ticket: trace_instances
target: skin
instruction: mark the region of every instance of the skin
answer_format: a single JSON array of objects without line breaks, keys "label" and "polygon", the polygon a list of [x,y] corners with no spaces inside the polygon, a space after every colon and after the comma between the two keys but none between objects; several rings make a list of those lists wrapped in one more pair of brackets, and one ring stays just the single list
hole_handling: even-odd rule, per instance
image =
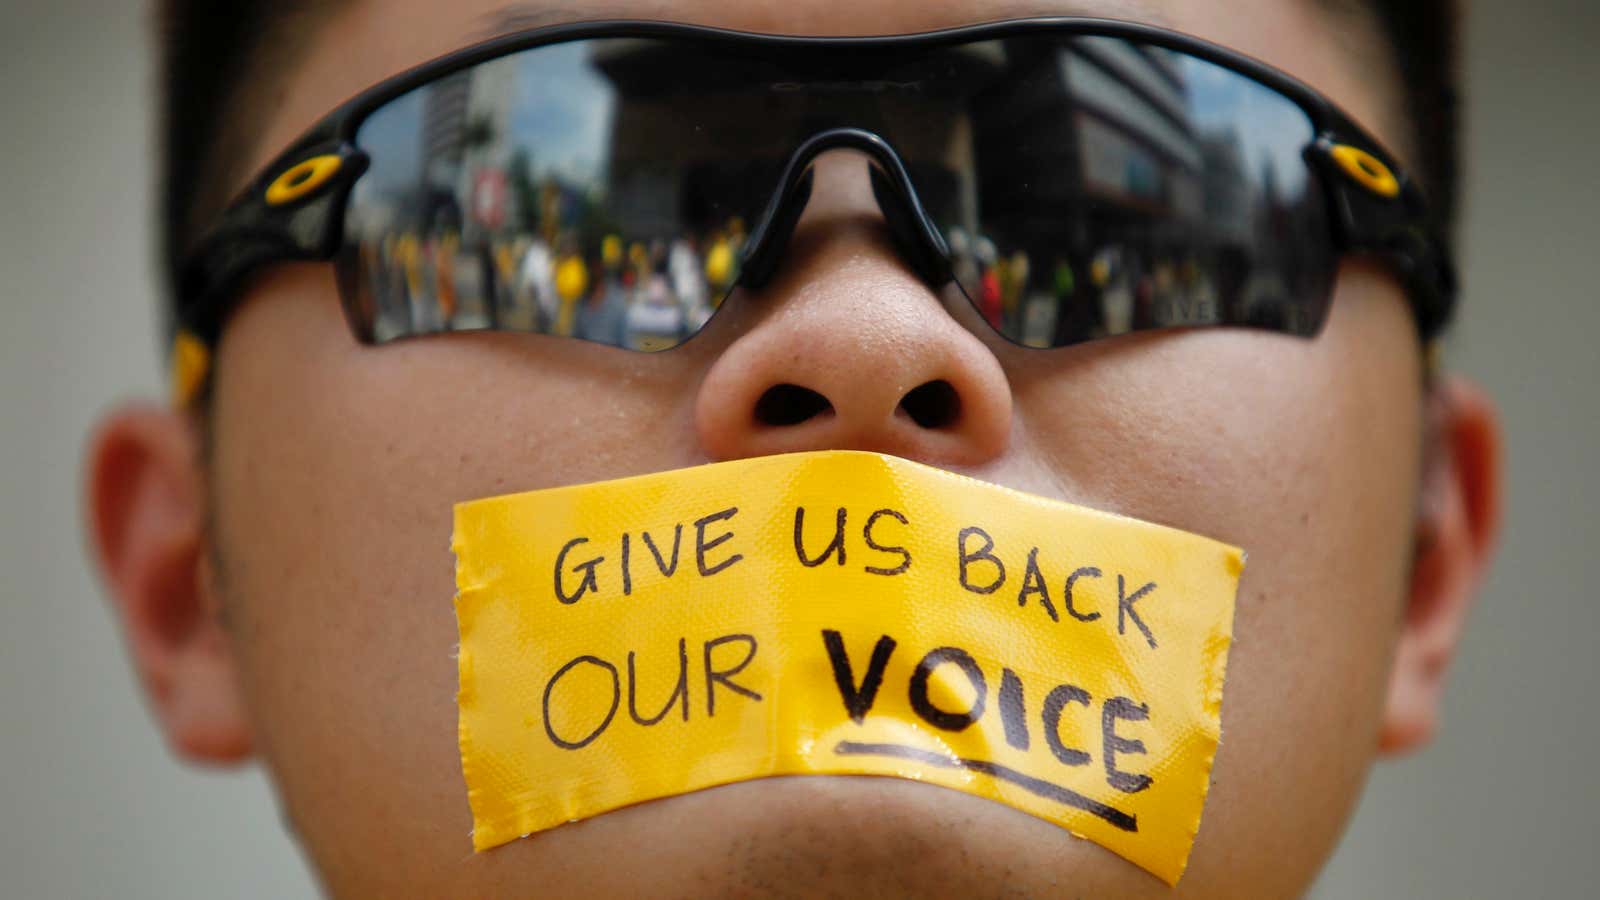
[{"label": "skin", "polygon": [[[672,353],[644,355],[531,335],[458,334],[375,348],[357,344],[344,326],[329,265],[280,266],[256,282],[218,347],[209,455],[190,416],[143,406],[113,413],[94,437],[89,466],[90,533],[156,716],[180,756],[214,763],[257,757],[273,774],[283,812],[335,896],[663,895],[1290,896],[1304,892],[1337,840],[1375,756],[1416,748],[1431,736],[1446,671],[1498,524],[1498,438],[1488,401],[1459,379],[1424,393],[1419,346],[1402,291],[1384,270],[1356,260],[1342,266],[1326,331],[1313,341],[1229,328],[1133,336],[1055,352],[1024,352],[985,330],[968,307],[929,291],[894,253],[860,165],[828,156],[777,280],[758,295],[737,294],[700,337]],[[456,740],[451,504],[464,499],[770,453],[821,448],[879,449],[1033,492],[1206,534],[1247,549],[1214,782],[1187,873],[1176,890],[1094,844],[1004,806],[945,790],[884,778],[789,778],[739,784],[625,809],[474,855]],[[878,0],[683,1],[586,9],[593,15],[671,18],[760,31],[850,34],[914,31],[1015,14],[1085,12],[1162,22],[1265,59],[1305,80],[1393,139],[1393,101],[1350,28],[1315,5],[1266,0],[1174,0],[1149,6],[1094,2],[1077,8]],[[257,165],[345,97],[401,69],[483,37],[495,22],[496,0],[366,0],[327,23],[266,114]],[[752,410],[766,388],[787,381],[825,394],[833,411],[795,426],[762,426]],[[950,427],[925,430],[896,408],[907,390],[939,378],[955,386],[963,412]]]}]

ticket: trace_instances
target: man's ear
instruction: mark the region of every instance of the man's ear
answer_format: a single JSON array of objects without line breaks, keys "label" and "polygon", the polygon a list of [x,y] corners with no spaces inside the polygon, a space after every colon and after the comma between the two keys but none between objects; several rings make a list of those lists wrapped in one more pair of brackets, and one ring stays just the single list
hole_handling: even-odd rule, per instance
[{"label": "man's ear", "polygon": [[134,407],[117,411],[103,422],[92,438],[87,461],[87,524],[91,545],[118,613],[133,663],[169,745],[178,756],[199,762],[230,763],[250,756],[252,740],[239,689],[234,657],[220,614],[221,609],[207,549],[205,488],[201,466],[199,428],[186,414],[158,407]]},{"label": "man's ear", "polygon": [[1480,389],[1457,377],[1447,377],[1437,385],[1428,410],[1430,433],[1425,457],[1413,573],[1380,731],[1380,751],[1397,756],[1423,747],[1437,731],[1440,705],[1449,666],[1458,647],[1475,594],[1493,556],[1501,519],[1501,435],[1493,403]]}]

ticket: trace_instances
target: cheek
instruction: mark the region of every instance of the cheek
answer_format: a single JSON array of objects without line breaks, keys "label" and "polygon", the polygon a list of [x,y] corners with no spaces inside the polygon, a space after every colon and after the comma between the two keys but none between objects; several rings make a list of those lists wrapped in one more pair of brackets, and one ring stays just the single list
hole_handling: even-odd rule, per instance
[{"label": "cheek", "polygon": [[1313,341],[1233,330],[1109,342],[1061,365],[1032,367],[1018,379],[1018,404],[1025,417],[1023,441],[1052,467],[1069,498],[1215,537],[1245,548],[1249,558],[1240,588],[1224,706],[1223,740],[1191,873],[1200,882],[1222,862],[1237,879],[1240,865],[1277,867],[1244,883],[1303,885],[1331,848],[1370,764],[1392,647],[1406,591],[1421,435],[1419,360],[1415,332],[1404,305],[1384,277],[1359,265],[1344,270],[1326,331]]},{"label": "cheek", "polygon": [[349,338],[331,285],[313,270],[290,270],[260,288],[273,298],[245,304],[220,347],[215,409],[214,510],[223,591],[234,613],[247,690],[263,744],[291,817],[331,879],[338,879],[339,848],[360,847],[364,854],[448,838],[434,846],[458,846],[470,829],[455,743],[456,627],[453,607],[452,504],[466,499],[695,464],[691,417],[694,353],[659,356],[628,354],[529,336],[461,334],[369,349]]}]

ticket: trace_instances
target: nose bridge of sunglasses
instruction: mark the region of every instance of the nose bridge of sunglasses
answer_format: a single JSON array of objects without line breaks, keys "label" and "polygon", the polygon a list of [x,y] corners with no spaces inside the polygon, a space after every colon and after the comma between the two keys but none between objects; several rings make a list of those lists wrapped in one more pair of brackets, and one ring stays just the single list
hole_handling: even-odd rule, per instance
[{"label": "nose bridge of sunglasses", "polygon": [[952,279],[947,244],[925,211],[900,157],[886,140],[873,132],[854,128],[835,128],[810,137],[792,155],[751,237],[742,267],[741,286],[749,290],[759,290],[775,275],[795,229],[815,190],[818,158],[829,151],[852,150],[866,157],[874,200],[885,220],[897,251],[918,276],[933,287],[941,287]]}]

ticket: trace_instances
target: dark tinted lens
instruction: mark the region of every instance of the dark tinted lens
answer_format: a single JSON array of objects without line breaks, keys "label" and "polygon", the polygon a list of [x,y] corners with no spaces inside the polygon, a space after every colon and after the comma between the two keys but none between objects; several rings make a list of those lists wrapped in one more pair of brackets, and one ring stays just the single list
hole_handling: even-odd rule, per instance
[{"label": "dark tinted lens", "polygon": [[1036,347],[1058,346],[1136,330],[1184,325],[1243,324],[1300,334],[1315,333],[1324,317],[1335,261],[1321,189],[1302,155],[1315,137],[1306,112],[1283,95],[1224,67],[1160,48],[1102,36],[993,42],[981,55],[992,62],[968,99],[976,189],[949,208],[935,209],[953,252],[957,279],[987,320],[1012,340]]},{"label": "dark tinted lens", "polygon": [[431,83],[376,110],[362,125],[356,142],[373,160],[351,197],[339,270],[345,299],[358,328],[375,341],[449,330],[494,329],[548,333],[647,351],[673,347],[699,329],[736,279],[747,228],[763,206],[781,164],[779,146],[763,147],[751,128],[732,141],[717,111],[717,92],[743,92],[738,82],[700,83],[672,76],[688,54],[683,46],[652,40],[608,39],[540,46]]},{"label": "dark tinted lens", "polygon": [[802,49],[658,39],[597,39],[536,47],[431,83],[374,111],[356,137],[373,162],[351,196],[339,269],[346,304],[359,331],[374,341],[448,330],[491,328],[571,336],[634,349],[665,349],[695,333],[736,281],[746,234],[761,213],[790,154],[825,128],[851,126],[881,133],[903,159],[924,207],[945,232],[958,281],[987,320],[1014,341],[1047,348],[1145,328],[1240,323],[1309,335],[1322,321],[1335,260],[1320,191],[1301,155],[1315,137],[1307,114],[1283,95],[1228,69],[1156,47],[1107,37],[1037,37],[908,50]]}]

